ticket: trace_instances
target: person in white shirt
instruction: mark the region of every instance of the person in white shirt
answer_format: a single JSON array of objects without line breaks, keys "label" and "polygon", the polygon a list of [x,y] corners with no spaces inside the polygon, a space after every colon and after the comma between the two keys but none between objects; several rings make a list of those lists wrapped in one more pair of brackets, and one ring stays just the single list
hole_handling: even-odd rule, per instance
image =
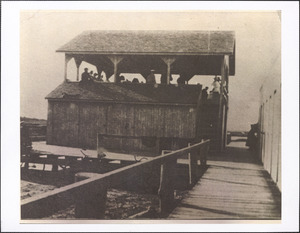
[{"label": "person in white shirt", "polygon": [[212,89],[213,87],[212,92],[215,93],[219,93],[220,95],[220,78],[216,76],[215,75],[214,82],[212,84]]}]

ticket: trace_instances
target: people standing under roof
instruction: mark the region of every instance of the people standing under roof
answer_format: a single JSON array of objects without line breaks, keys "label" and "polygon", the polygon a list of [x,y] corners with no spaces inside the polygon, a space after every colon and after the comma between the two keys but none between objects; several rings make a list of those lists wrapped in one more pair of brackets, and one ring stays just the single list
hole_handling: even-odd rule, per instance
[{"label": "people standing under roof", "polygon": [[86,82],[90,81],[90,74],[88,72],[88,68],[84,68],[84,71],[81,76],[81,80],[82,82]]},{"label": "people standing under roof", "polygon": [[98,74],[96,73],[94,73],[92,78],[94,81],[98,81],[99,79]]},{"label": "people standing under roof", "polygon": [[166,73],[162,73],[161,76],[161,84],[167,84],[167,74]]},{"label": "people standing under roof", "polygon": [[217,93],[220,94],[220,78],[216,75],[214,79],[214,82],[212,84],[212,89],[213,87],[212,91],[213,93]]},{"label": "people standing under roof", "polygon": [[146,83],[149,84],[156,84],[156,82],[154,72],[155,70],[152,69],[150,72],[152,72],[147,76],[146,81]]},{"label": "people standing under roof", "polygon": [[121,76],[117,75],[116,78],[116,83],[120,83],[125,80],[125,78],[122,74]]},{"label": "people standing under roof", "polygon": [[246,142],[246,146],[250,147],[249,148],[249,150],[255,151],[257,150],[258,140],[258,124],[251,124],[251,128],[249,132],[248,133]]},{"label": "people standing under roof", "polygon": [[93,71],[91,70],[89,74],[90,74],[90,78],[93,79]]},{"label": "people standing under roof", "polygon": [[185,84],[185,81],[183,76],[181,74],[177,80],[177,83],[180,84]]},{"label": "people standing under roof", "polygon": [[201,97],[203,100],[207,100],[208,96],[208,92],[206,91],[208,91],[208,87],[206,87],[202,90],[202,94]]},{"label": "people standing under roof", "polygon": [[[167,73],[165,72],[163,72],[161,76],[161,84],[167,84]],[[171,74],[170,77],[170,81],[174,80],[173,79]]]},{"label": "people standing under roof", "polygon": [[98,76],[98,81],[103,82],[104,82],[103,77],[103,75],[99,75],[101,76]]}]

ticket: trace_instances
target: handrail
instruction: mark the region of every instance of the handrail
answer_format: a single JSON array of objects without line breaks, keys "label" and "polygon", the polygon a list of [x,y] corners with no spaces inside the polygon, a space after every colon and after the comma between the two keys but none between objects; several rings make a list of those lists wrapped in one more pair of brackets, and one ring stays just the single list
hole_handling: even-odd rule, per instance
[{"label": "handrail", "polygon": [[[164,154],[154,158],[120,168],[104,174],[95,174],[90,178],[59,188],[21,201],[21,218],[39,218],[48,216],[60,209],[62,209],[75,202],[75,216],[81,218],[103,218],[104,213],[107,188],[110,186],[122,183],[126,177],[133,177],[140,173],[142,173],[144,169],[153,166],[161,166],[161,177],[160,194],[161,199],[164,199],[165,192],[161,190],[167,189],[169,194],[172,187],[162,187],[162,181],[165,177],[169,179],[174,173],[174,160],[176,166],[176,159],[183,155],[189,154],[194,162],[200,160],[202,164],[206,164],[206,157],[208,150],[210,140],[206,140],[164,155]],[[195,176],[196,172],[188,172]],[[189,179],[194,182],[195,178],[194,177]],[[161,212],[165,212],[165,210],[161,208]],[[99,196],[103,198],[99,201]],[[165,185],[169,186],[170,182]],[[192,169],[191,165],[189,170]],[[172,172],[166,172],[167,170]]]}]

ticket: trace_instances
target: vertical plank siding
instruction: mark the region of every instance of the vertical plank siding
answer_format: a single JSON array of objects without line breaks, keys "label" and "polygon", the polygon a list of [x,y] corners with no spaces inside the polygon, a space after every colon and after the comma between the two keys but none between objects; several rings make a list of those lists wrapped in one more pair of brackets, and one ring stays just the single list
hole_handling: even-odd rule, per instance
[{"label": "vertical plank siding", "polygon": [[52,126],[53,134],[53,144],[60,145],[78,146],[78,112],[79,111],[78,104],[73,102],[55,102],[53,105],[53,115],[52,120],[53,128]]},{"label": "vertical plank siding", "polygon": [[176,107],[166,107],[165,110],[165,124],[164,137],[172,137],[187,138],[191,138],[195,137],[195,129],[196,125],[195,118],[196,111],[195,113],[195,108],[191,108],[186,106],[184,107],[174,106]]},{"label": "vertical plank siding", "polygon": [[47,124],[47,128],[46,139],[48,143],[52,144],[53,142],[53,129],[52,131],[53,123],[53,103],[49,101],[48,102],[48,107]]},{"label": "vertical plank siding", "polygon": [[260,109],[259,124],[260,128],[259,133],[259,152],[259,156],[265,168],[271,176],[273,180],[277,185],[280,191],[281,189],[281,86],[280,71],[276,71],[278,75],[271,75],[264,83],[260,91],[261,96],[260,105]]},{"label": "vertical plank siding", "polygon": [[135,123],[134,121],[135,127],[135,136],[153,136],[155,133],[153,127],[153,108],[155,107],[148,105],[137,105],[135,108],[134,114],[135,116]]},{"label": "vertical plank siding", "polygon": [[97,134],[103,134],[117,136],[126,136],[120,137],[110,138],[108,142],[102,145],[109,148],[111,144],[116,149],[125,149],[123,150],[133,149],[150,151],[157,150],[158,145],[158,141],[153,146],[145,145],[145,140],[158,140],[160,138],[172,138],[193,139],[195,136],[196,124],[195,107],[191,106],[154,105],[132,104],[106,103],[66,102],[60,101],[49,101],[47,143],[51,144],[97,149]]},{"label": "vertical plank siding", "polygon": [[81,147],[96,149],[95,145],[97,144],[97,133],[106,133],[106,116],[107,106],[103,105],[98,105],[94,103],[89,104],[91,105],[79,104],[79,136],[78,140]]},{"label": "vertical plank siding", "polygon": [[158,107],[154,108],[153,107],[152,114],[153,126],[152,124],[153,132],[159,137],[164,137],[165,124],[167,123],[164,116],[165,114],[165,108],[157,106]]},{"label": "vertical plank siding", "polygon": [[111,105],[109,109],[108,107],[107,118],[107,134],[117,135],[121,135],[122,119],[123,118],[122,116],[123,112],[121,106],[117,104],[115,105]]}]

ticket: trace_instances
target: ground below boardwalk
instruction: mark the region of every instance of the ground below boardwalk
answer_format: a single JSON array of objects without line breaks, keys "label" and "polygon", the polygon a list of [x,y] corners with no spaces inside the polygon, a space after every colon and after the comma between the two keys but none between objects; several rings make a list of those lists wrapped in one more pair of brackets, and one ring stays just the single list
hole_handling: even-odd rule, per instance
[{"label": "ground below boardwalk", "polygon": [[[109,189],[107,193],[107,199],[105,215],[104,219],[127,219],[132,216],[144,211],[148,210],[152,206],[158,206],[158,198],[154,195],[146,194],[139,194],[127,191],[114,189]],[[73,205],[68,208],[43,219],[75,219],[75,206]]]},{"label": "ground below boardwalk", "polygon": [[[106,206],[105,219],[126,219],[141,212],[148,210],[151,207],[157,211],[158,205],[158,199],[157,195],[137,193],[124,190],[116,189],[109,189],[107,193],[107,201]],[[45,178],[35,178],[35,182],[28,181],[28,176],[26,180],[21,180],[21,198],[22,200],[48,191],[53,190],[63,185],[63,182],[58,182],[56,183],[52,181],[52,184],[46,184]],[[68,208],[43,219],[75,219],[75,206],[73,205]]]}]

